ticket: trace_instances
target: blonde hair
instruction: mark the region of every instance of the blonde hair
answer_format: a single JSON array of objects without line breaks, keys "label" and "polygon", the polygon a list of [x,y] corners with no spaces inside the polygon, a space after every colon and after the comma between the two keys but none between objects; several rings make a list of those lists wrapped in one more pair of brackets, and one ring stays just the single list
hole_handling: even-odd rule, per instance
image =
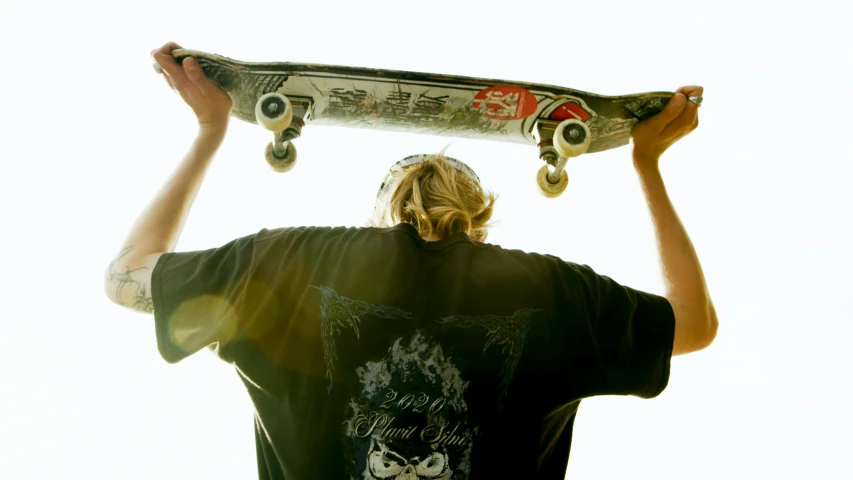
[{"label": "blonde hair", "polygon": [[388,227],[401,223],[414,225],[423,238],[435,234],[439,239],[458,232],[464,232],[474,240],[485,241],[496,196],[493,192],[484,191],[478,181],[445,161],[444,148],[439,154],[430,156],[421,162],[410,167],[393,172],[377,201],[377,206],[369,225],[375,227]]}]

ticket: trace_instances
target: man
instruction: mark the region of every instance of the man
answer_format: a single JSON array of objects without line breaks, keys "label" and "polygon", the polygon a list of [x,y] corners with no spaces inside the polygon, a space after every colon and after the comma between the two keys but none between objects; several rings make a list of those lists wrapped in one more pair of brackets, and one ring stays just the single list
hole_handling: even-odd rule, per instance
[{"label": "man", "polygon": [[394,166],[380,189],[372,228],[290,228],[261,231],[208,251],[175,253],[174,248],[204,174],[226,132],[231,104],[228,95],[208,81],[193,58],[178,65],[169,53],[179,46],[169,43],[153,53],[168,83],[195,112],[200,127],[197,139],[175,173],[140,218],[104,276],[107,295],[118,304],[154,314],[158,347],[165,361],[176,362],[208,346],[237,369],[256,407],[256,436],[259,476],[264,479],[385,479],[564,478],[568,459],[574,418],[580,399],[598,395],[657,396],[668,383],[670,356],[704,349],[716,336],[717,319],[695,251],[668,198],[658,168],[658,158],[673,143],[696,128],[701,87],[681,87],[662,113],[635,126],[633,157],[653,217],[667,289],[664,298],[624,287],[584,266],[565,262],[555,257],[508,250],[484,243],[495,196],[482,190],[475,173],[462,163],[439,155],[410,157]]}]

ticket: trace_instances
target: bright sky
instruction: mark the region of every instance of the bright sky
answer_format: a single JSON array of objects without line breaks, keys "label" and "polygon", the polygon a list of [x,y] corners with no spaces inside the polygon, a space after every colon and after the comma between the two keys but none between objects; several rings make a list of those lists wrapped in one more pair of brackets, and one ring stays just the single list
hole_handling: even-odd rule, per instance
[{"label": "bright sky", "polygon": [[[157,352],[152,317],[115,307],[102,293],[102,273],[134,221],[187,149],[195,133],[192,114],[152,70],[149,52],[167,41],[244,60],[323,63],[465,75],[554,84],[610,95],[674,89],[687,83],[705,86],[700,128],[666,154],[661,165],[670,195],[698,251],[721,324],[717,340],[707,351],[673,359],[669,387],[655,400],[611,396],[583,401],[576,425],[568,478],[851,478],[851,402],[849,340],[853,334],[849,304],[851,175],[849,66],[851,35],[842,1],[576,2],[546,0],[535,2],[271,2],[260,7],[246,0],[214,9],[215,2],[121,2],[0,0],[1,67],[0,192],[3,232],[3,347],[0,351],[0,477],[12,479],[120,479],[254,478],[256,470],[251,403],[234,370],[206,350],[174,366],[164,363]],[[306,125],[298,145],[300,162],[289,174],[274,174],[262,159],[269,132],[235,120],[202,188],[177,249],[208,249],[259,229],[301,225],[360,225],[370,212],[377,185],[390,164],[408,154],[439,151],[450,139]],[[457,139],[447,153],[469,164],[499,197],[490,243],[561,256],[636,288],[662,294],[651,225],[626,147],[571,160],[569,190],[555,201],[540,197],[535,188],[536,148]]]}]

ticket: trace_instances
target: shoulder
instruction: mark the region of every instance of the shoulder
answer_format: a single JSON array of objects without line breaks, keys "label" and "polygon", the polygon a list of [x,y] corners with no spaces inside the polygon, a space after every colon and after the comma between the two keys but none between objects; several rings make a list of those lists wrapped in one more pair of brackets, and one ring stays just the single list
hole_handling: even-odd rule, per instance
[{"label": "shoulder", "polygon": [[293,239],[324,238],[329,239],[340,236],[349,235],[353,235],[359,232],[375,229],[338,226],[339,227],[321,226],[301,226],[297,227],[286,227],[271,229],[261,229],[255,236],[255,242],[270,242]]}]

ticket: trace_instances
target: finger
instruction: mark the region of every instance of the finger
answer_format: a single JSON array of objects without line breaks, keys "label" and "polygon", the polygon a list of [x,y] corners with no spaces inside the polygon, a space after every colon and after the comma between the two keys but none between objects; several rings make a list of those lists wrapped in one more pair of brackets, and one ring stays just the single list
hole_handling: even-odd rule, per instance
[{"label": "finger", "polygon": [[679,116],[667,125],[661,133],[662,136],[670,138],[681,138],[692,130],[692,125],[698,121],[698,106],[692,102],[687,102],[686,105]]},{"label": "finger", "polygon": [[705,89],[701,86],[697,86],[685,86],[678,89],[677,91],[687,96],[689,101],[697,105],[701,105],[702,101],[702,96]]},{"label": "finger", "polygon": [[655,126],[658,131],[663,131],[668,125],[679,117],[685,109],[686,97],[680,93],[675,93],[661,112],[647,120],[647,122]]},{"label": "finger", "polygon": [[173,81],[176,85],[180,85],[184,80],[186,76],[180,66],[171,54],[172,50],[179,48],[177,44],[171,41],[159,49],[152,52],[152,56],[163,71],[170,75]]},{"label": "finger", "polygon": [[171,54],[171,52],[178,49],[182,49],[181,46],[174,42],[168,42],[161,47],[152,51],[152,55],[155,52],[161,52],[167,54]]},{"label": "finger", "polygon": [[200,88],[204,88],[206,85],[206,77],[197,60],[191,57],[186,57],[182,62],[182,67],[187,77]]},{"label": "finger", "polygon": [[702,86],[697,86],[684,86],[679,88],[676,92],[681,93],[688,97],[693,96],[702,96],[704,89]]}]

